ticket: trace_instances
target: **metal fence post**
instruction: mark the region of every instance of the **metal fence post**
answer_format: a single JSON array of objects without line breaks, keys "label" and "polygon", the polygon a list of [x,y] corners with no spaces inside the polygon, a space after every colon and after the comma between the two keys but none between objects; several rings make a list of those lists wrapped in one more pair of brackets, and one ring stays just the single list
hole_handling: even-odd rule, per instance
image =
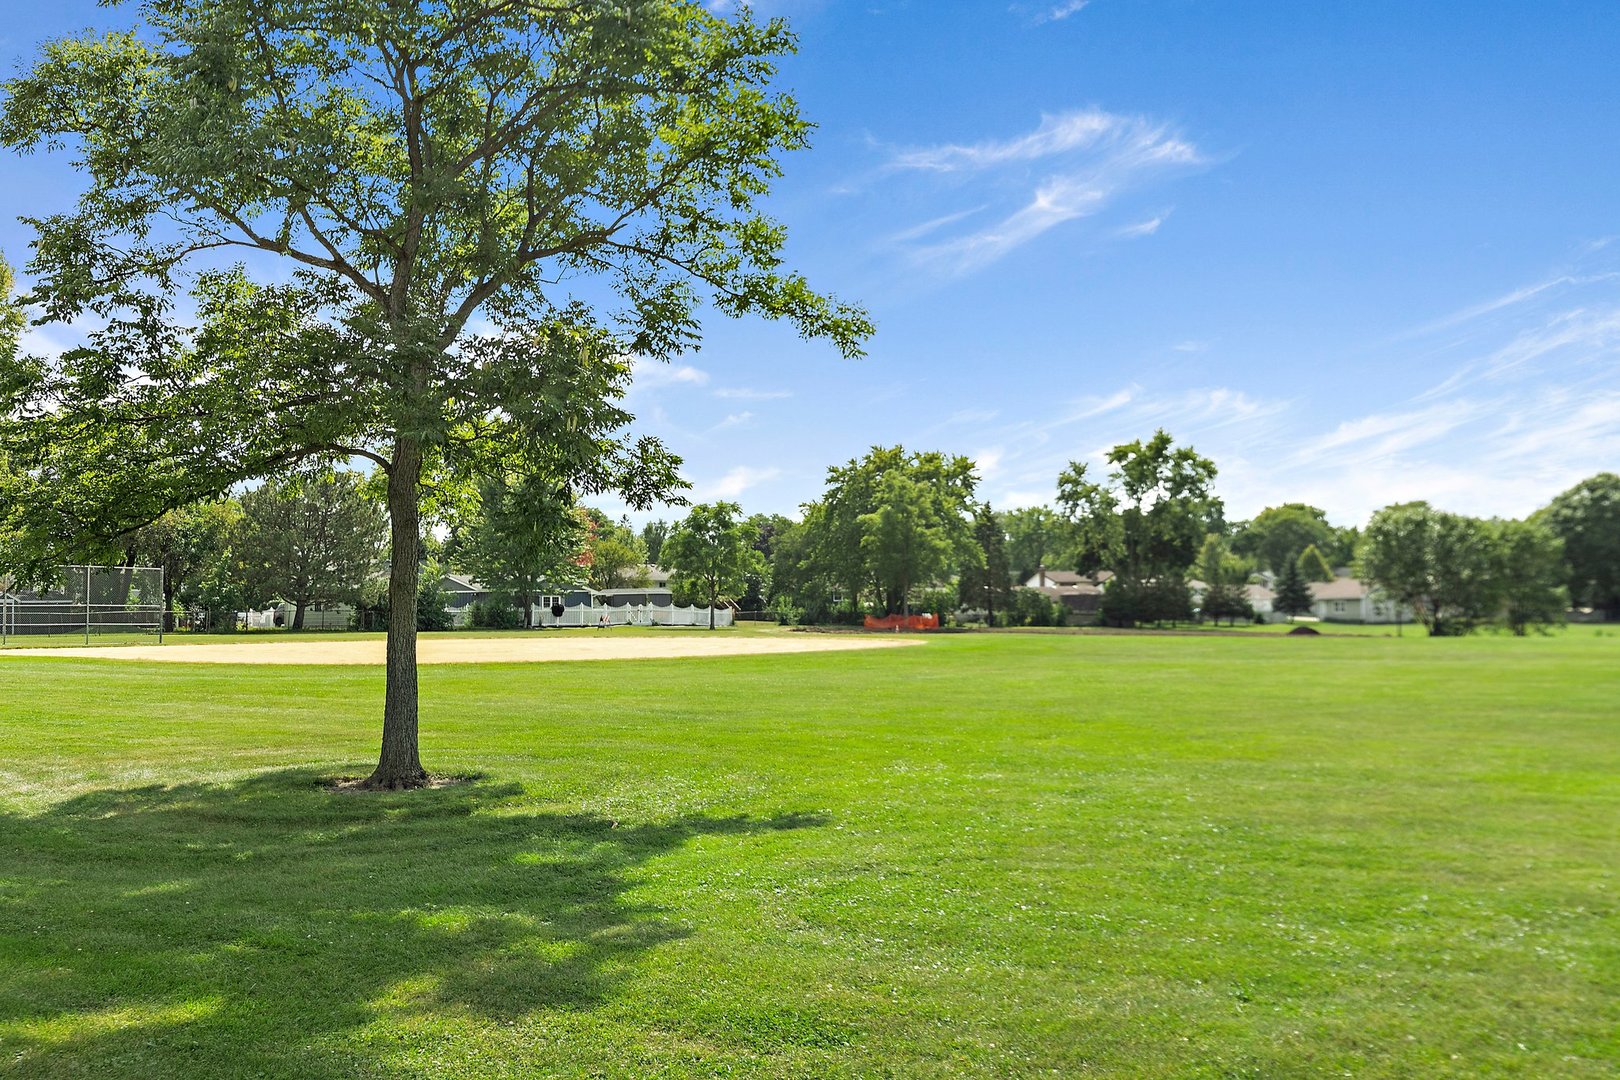
[{"label": "metal fence post", "polygon": [[86,564],[84,568],[85,574],[85,590],[84,594],[85,612],[85,643],[88,647],[90,643],[90,566]]}]

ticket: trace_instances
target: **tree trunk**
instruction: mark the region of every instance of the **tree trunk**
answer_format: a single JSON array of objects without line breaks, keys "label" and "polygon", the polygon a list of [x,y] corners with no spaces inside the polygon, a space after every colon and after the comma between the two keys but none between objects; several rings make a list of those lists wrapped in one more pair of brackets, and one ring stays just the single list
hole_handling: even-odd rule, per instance
[{"label": "tree trunk", "polygon": [[382,741],[378,765],[364,785],[376,789],[402,789],[422,786],[428,777],[420,762],[418,743],[418,687],[416,649],[420,535],[418,482],[423,456],[418,440],[403,436],[397,440],[388,485],[392,551],[388,591],[389,611],[386,650],[386,683]]},{"label": "tree trunk", "polygon": [[307,603],[306,599],[300,597],[295,603],[295,611],[293,620],[290,629],[294,631],[302,631],[304,624]]},{"label": "tree trunk", "polygon": [[715,603],[717,596],[717,589],[711,581],[711,587],[709,599],[709,630],[715,630]]}]

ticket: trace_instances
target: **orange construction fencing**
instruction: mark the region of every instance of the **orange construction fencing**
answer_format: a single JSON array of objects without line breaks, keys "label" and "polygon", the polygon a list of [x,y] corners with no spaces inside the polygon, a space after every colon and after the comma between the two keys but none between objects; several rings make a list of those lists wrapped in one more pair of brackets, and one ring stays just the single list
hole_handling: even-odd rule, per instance
[{"label": "orange construction fencing", "polygon": [[902,629],[915,630],[930,630],[939,628],[939,620],[936,614],[922,614],[918,615],[888,615],[880,618],[867,615],[864,624],[866,629],[898,630]]}]

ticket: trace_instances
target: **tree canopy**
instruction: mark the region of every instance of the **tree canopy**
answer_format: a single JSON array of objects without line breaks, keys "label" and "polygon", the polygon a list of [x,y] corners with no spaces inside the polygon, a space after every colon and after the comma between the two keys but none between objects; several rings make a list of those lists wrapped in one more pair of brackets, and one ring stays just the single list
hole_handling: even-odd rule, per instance
[{"label": "tree canopy", "polygon": [[757,527],[742,515],[740,506],[730,502],[695,505],[664,543],[663,552],[667,565],[675,574],[700,590],[709,607],[709,629],[715,628],[715,604],[723,598],[733,598],[745,591],[747,575],[764,573],[765,558],[752,546],[757,534]]},{"label": "tree canopy", "polygon": [[1279,506],[1265,508],[1251,520],[1238,528],[1233,539],[1233,550],[1240,554],[1252,556],[1260,567],[1280,574],[1286,561],[1296,560],[1307,547],[1314,547],[1321,551],[1337,551],[1339,538],[1336,530],[1327,522],[1325,512],[1318,508],[1301,503],[1286,503]]},{"label": "tree canopy", "polygon": [[248,594],[254,602],[285,601],[294,605],[292,629],[302,629],[308,607],[314,603],[352,602],[358,599],[360,585],[375,567],[383,547],[385,531],[383,510],[364,488],[361,475],[344,471],[267,482],[241,496],[241,519],[244,578]]},{"label": "tree canopy", "polygon": [[1500,600],[1498,571],[1491,528],[1483,521],[1434,509],[1422,501],[1388,507],[1374,514],[1365,531],[1360,550],[1360,574],[1365,581],[1397,602],[1410,607],[1432,635],[1466,633],[1478,622],[1495,614]]},{"label": "tree canopy", "polygon": [[1557,496],[1537,516],[1563,542],[1565,558],[1569,566],[1570,588],[1575,599],[1605,613],[1610,620],[1620,618],[1620,474],[1604,472],[1584,480]]},{"label": "tree canopy", "polygon": [[479,483],[477,506],[458,524],[456,557],[460,565],[478,577],[482,584],[512,600],[523,626],[531,625],[534,597],[543,585],[558,588],[583,584],[588,572],[581,563],[588,533],[582,515],[560,490],[533,477],[486,477]]},{"label": "tree canopy", "polygon": [[[795,46],[783,21],[719,15],[697,0],[634,0],[468,5],[452,0],[283,0],[143,0],[137,28],[47,43],[30,69],[4,85],[0,143],[16,151],[68,149],[89,185],[74,210],[37,219],[30,299],[53,321],[93,315],[106,323],[81,349],[7,364],[0,380],[0,434],[16,460],[0,504],[4,525],[27,537],[32,562],[45,566],[87,538],[118,534],[180,506],[315,459],[368,458],[384,472],[392,526],[387,695],[375,787],[419,785],[414,610],[423,519],[440,493],[490,473],[541,477],[576,496],[610,489],[640,507],[677,489],[676,461],[656,440],[623,438],[630,357],[668,358],[698,341],[700,308],[781,318],[853,355],[872,328],[864,312],[821,295],[781,264],[785,232],[757,207],[780,171],[779,154],[806,146],[809,127],[792,99],[771,89],[778,59]],[[607,314],[569,295],[567,281],[588,275],[616,298]],[[273,284],[255,281],[249,269],[279,263]],[[188,288],[196,319],[182,318]],[[234,254],[248,265],[219,269]]]}]

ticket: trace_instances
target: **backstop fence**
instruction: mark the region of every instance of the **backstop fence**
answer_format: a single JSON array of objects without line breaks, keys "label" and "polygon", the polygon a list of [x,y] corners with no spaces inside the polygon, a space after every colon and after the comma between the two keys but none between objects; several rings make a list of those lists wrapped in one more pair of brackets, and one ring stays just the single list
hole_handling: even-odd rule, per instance
[{"label": "backstop fence", "polygon": [[161,644],[164,628],[164,573],[161,568],[144,567],[74,565],[61,567],[54,583],[38,589],[22,589],[0,578],[0,645],[11,639],[65,635],[82,636],[87,645],[98,637],[154,635]]}]

